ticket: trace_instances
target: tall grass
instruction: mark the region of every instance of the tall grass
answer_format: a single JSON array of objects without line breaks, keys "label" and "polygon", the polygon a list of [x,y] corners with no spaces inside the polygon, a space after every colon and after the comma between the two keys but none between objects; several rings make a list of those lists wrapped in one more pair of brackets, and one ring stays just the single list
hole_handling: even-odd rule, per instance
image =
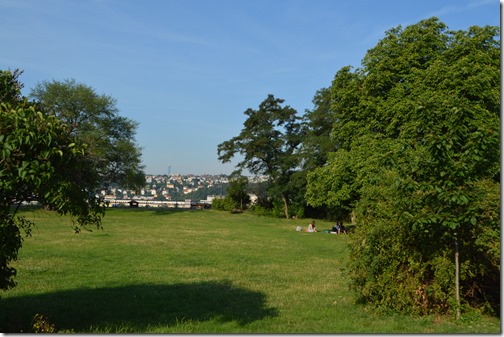
[{"label": "tall grass", "polygon": [[[70,219],[41,210],[24,211],[36,224],[32,237],[26,238],[17,263],[17,287],[2,293],[0,301],[0,332],[31,332],[33,316],[41,313],[60,330],[87,333],[121,332],[136,333],[489,333],[501,332],[498,318],[476,316],[456,323],[451,317],[378,316],[355,304],[341,271],[347,257],[347,235],[296,232],[295,227],[300,225],[306,228],[308,220],[286,220],[206,210],[200,211],[178,211],[139,209],[109,209],[103,223],[104,229],[74,234]],[[329,229],[332,224],[320,221],[318,229]]]}]

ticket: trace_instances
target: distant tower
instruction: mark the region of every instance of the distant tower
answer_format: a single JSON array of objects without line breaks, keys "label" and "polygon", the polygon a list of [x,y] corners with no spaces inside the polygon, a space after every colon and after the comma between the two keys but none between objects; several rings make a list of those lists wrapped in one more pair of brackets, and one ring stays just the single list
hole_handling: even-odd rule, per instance
[{"label": "distant tower", "polygon": [[171,176],[171,165],[169,165],[168,168],[168,176]]}]

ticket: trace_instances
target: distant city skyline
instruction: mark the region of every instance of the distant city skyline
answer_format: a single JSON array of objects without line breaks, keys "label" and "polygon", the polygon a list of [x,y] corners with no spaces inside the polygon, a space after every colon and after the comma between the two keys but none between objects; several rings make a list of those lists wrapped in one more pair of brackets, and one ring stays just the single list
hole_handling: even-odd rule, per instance
[{"label": "distant city skyline", "polygon": [[495,0],[433,0],[415,1],[393,0],[376,1],[366,0],[347,1],[325,0],[152,0],[145,2],[133,0],[70,1],[66,0],[0,0],[2,19],[0,23],[0,68],[25,70],[19,80],[26,85],[23,92],[26,96],[39,81],[73,79],[95,89],[98,94],[106,94],[116,99],[120,114],[139,123],[136,141],[143,150],[142,160],[147,174],[179,173],[184,174],[231,174],[239,158],[225,165],[218,161],[217,145],[241,133],[246,116],[242,113],[249,108],[255,109],[271,93],[301,114],[313,108],[312,99],[318,89],[329,87],[336,72],[347,65],[357,68],[368,50],[376,45],[389,29],[399,26],[405,27],[436,15],[451,30],[465,30],[474,25],[500,26],[500,3]]}]

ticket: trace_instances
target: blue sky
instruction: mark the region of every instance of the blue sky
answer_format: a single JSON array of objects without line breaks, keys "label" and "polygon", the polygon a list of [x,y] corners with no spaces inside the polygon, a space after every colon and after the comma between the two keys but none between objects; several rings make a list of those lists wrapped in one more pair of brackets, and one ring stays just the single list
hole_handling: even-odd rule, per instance
[{"label": "blue sky", "polygon": [[138,122],[136,141],[143,149],[143,161],[147,174],[167,174],[170,165],[172,174],[216,174],[232,172],[237,160],[225,165],[217,160],[217,145],[239,134],[246,116],[242,113],[249,108],[255,109],[270,93],[283,100],[301,114],[313,108],[312,99],[317,90],[329,86],[335,73],[345,65],[358,67],[367,50],[375,46],[387,30],[400,25],[404,27],[435,15],[452,30],[466,29],[470,26],[500,25],[500,4],[498,0],[426,0],[422,1],[386,0],[141,0],[0,0],[0,69],[23,69],[24,73],[20,79],[25,85],[23,92],[26,96],[37,82],[72,78],[116,99],[120,114]]}]

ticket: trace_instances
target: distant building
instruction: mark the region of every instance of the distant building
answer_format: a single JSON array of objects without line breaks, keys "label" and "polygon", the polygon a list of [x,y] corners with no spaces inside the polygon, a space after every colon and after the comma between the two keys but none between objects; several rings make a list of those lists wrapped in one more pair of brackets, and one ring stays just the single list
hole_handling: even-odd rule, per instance
[{"label": "distant building", "polygon": [[249,195],[251,204],[253,204],[257,203],[258,198],[257,195],[253,194],[249,194],[251,193],[247,194]]},{"label": "distant building", "polygon": [[207,197],[207,201],[211,201],[210,202],[214,200],[215,199],[221,199],[225,197],[222,195],[208,195]]}]

